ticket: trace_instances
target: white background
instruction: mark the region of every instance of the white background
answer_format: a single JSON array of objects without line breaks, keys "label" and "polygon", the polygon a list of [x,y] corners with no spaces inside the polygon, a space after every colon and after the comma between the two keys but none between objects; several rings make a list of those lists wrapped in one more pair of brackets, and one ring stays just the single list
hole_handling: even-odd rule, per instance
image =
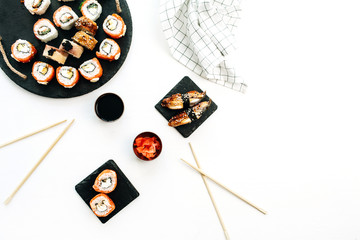
[{"label": "white background", "polygon": [[[296,239],[360,240],[360,184],[359,165],[360,117],[359,113],[360,93],[360,2],[356,0],[331,1],[317,0],[290,1],[286,0],[244,0],[242,18],[238,32],[239,47],[234,56],[242,76],[250,87],[245,95],[217,85],[199,77],[174,60],[170,54],[159,24],[159,0],[135,1],[129,0],[128,4],[132,13],[134,31],[132,45],[126,61],[114,78],[102,87],[84,96],[68,99],[50,99],[32,94],[19,87],[0,70],[0,143],[64,119],[76,119],[75,123],[7,206],[0,204],[0,239],[139,239],[212,240],[225,238],[200,176],[181,161],[181,157],[194,163],[188,143],[192,143],[204,171],[257,205],[268,211],[268,215],[263,215],[214,184],[210,185],[231,239],[272,239],[281,240]],[[139,197],[105,224],[101,223],[74,190],[74,186],[108,159],[114,159],[140,193]],[[179,81],[186,75],[193,79],[220,107],[193,135],[185,139],[175,130],[167,126],[165,119],[155,110],[154,105]],[[0,201],[4,201],[66,125],[64,124],[0,150]],[[132,152],[132,141],[138,133],[149,130],[157,133],[163,141],[163,151],[158,159],[149,163],[138,160]],[[113,123],[101,122],[93,112],[95,99],[104,92],[116,92],[125,102],[125,111],[121,119]]]}]

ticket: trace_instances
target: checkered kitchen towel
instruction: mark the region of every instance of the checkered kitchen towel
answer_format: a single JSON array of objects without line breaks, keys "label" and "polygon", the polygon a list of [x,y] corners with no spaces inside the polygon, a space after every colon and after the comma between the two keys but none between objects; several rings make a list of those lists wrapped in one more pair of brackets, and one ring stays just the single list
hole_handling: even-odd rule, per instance
[{"label": "checkered kitchen towel", "polygon": [[239,23],[240,4],[240,0],[164,0],[160,8],[160,19],[164,33],[174,58],[199,75],[212,81],[241,92],[245,92],[246,85],[230,63],[226,58],[228,54],[235,50],[235,40],[234,31]]}]

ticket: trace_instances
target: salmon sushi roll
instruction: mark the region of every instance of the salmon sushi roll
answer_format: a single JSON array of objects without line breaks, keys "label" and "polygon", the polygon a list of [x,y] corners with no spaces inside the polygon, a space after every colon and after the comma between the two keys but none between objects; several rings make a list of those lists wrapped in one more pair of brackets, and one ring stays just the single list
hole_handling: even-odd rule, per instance
[{"label": "salmon sushi roll", "polygon": [[24,0],[24,4],[26,8],[27,8],[30,13],[34,15],[34,14],[41,15],[45,13],[49,6],[50,6],[51,2],[50,0]]},{"label": "salmon sushi roll", "polygon": [[32,75],[36,81],[40,84],[47,85],[53,78],[55,74],[55,72],[54,68],[50,65],[44,62],[38,61],[37,61],[33,64],[32,71]]},{"label": "salmon sushi roll", "polygon": [[24,63],[30,62],[34,57],[37,52],[36,48],[29,42],[25,40],[19,39],[11,46],[11,50],[12,54],[11,55],[16,61]]},{"label": "salmon sushi roll", "polygon": [[114,13],[115,14],[109,15],[108,15],[103,24],[103,28],[106,34],[112,38],[117,39],[118,39],[125,35],[126,30],[126,26],[123,20],[119,15]]},{"label": "salmon sushi roll", "polygon": [[98,59],[96,58],[94,58],[87,61],[80,65],[79,70],[80,73],[83,77],[91,82],[96,82],[99,80],[103,73],[103,70],[101,65]]},{"label": "salmon sushi roll", "polygon": [[97,177],[94,183],[93,188],[95,191],[103,193],[109,193],[113,191],[116,188],[117,184],[117,175],[115,171],[108,169],[104,170],[97,176]]},{"label": "salmon sushi roll", "polygon": [[58,37],[58,32],[53,24],[50,20],[43,18],[41,19],[40,19],[35,23],[33,27],[33,31],[35,35],[36,38],[46,43]]},{"label": "salmon sushi roll", "polygon": [[100,45],[99,50],[96,54],[97,57],[102,59],[111,61],[120,59],[119,58],[121,53],[121,50],[117,42],[112,39],[106,38],[108,39],[104,39]]},{"label": "salmon sushi roll", "polygon": [[97,195],[90,200],[90,206],[95,215],[99,217],[105,217],[109,215],[115,208],[115,204],[114,203],[106,194],[101,193]]},{"label": "salmon sushi roll", "polygon": [[79,74],[76,68],[75,68],[68,66],[61,66],[63,67],[58,67],[56,71],[56,76],[58,83],[66,88],[71,88],[74,86],[75,86],[79,79]]},{"label": "salmon sushi roll", "polygon": [[96,21],[100,16],[102,12],[102,7],[98,1],[96,0],[85,0],[81,3],[80,8],[80,10],[83,16],[84,16],[92,20],[92,21]]},{"label": "salmon sushi roll", "polygon": [[53,20],[56,26],[59,27],[64,30],[70,30],[74,25],[78,18],[77,14],[72,10],[72,8],[65,5],[56,10],[53,15]]}]

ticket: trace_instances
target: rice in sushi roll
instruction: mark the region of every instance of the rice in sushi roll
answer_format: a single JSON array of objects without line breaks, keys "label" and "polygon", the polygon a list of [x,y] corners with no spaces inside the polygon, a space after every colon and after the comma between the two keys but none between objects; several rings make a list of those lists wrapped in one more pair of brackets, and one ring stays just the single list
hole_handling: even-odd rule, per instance
[{"label": "rice in sushi roll", "polygon": [[121,53],[121,50],[118,44],[112,39],[107,38],[103,40],[100,45],[99,50],[96,54],[97,57],[102,59],[111,61],[120,59],[119,58]]},{"label": "rice in sushi roll", "polygon": [[114,203],[106,194],[101,193],[97,195],[90,200],[90,206],[95,215],[99,217],[105,217],[109,215],[115,208],[115,204]]},{"label": "rice in sushi roll", "polygon": [[93,188],[95,191],[103,193],[109,193],[113,191],[116,188],[117,184],[117,175],[115,171],[114,170],[106,169],[105,169],[98,175],[94,183]]},{"label": "rice in sushi roll", "polygon": [[87,61],[80,65],[79,70],[80,73],[83,77],[91,82],[96,82],[99,80],[103,73],[103,70],[98,59],[96,58],[94,58]]},{"label": "rice in sushi roll", "polygon": [[72,88],[78,82],[79,78],[79,74],[76,68],[68,66],[61,66],[63,67],[58,67],[56,71],[56,76],[58,83],[66,88]]},{"label": "rice in sushi roll", "polygon": [[55,74],[55,72],[54,68],[50,65],[44,62],[38,61],[37,61],[33,64],[32,71],[32,75],[36,81],[40,84],[46,85],[51,81]]},{"label": "rice in sushi roll", "polygon": [[26,8],[27,8],[30,13],[34,15],[34,14],[41,15],[45,13],[49,6],[50,6],[51,2],[50,0],[24,0],[24,4]]},{"label": "rice in sushi roll", "polygon": [[45,43],[54,39],[58,37],[58,32],[53,24],[50,20],[43,18],[41,19],[40,19],[34,24],[33,31],[35,35],[35,37]]},{"label": "rice in sushi roll", "polygon": [[84,0],[81,5],[80,9],[82,14],[86,17],[92,20],[92,21],[96,21],[100,16],[102,12],[102,7],[98,1],[94,0]]},{"label": "rice in sushi roll", "polygon": [[103,28],[106,34],[110,36],[111,38],[118,39],[125,35],[126,30],[126,26],[123,20],[119,15],[114,13],[115,14],[109,15],[108,15],[103,24]]},{"label": "rice in sushi roll", "polygon": [[37,52],[36,48],[29,42],[25,40],[19,39],[11,46],[11,50],[12,54],[11,55],[16,61],[24,63],[30,62],[33,58]]},{"label": "rice in sushi roll", "polygon": [[74,25],[78,18],[77,14],[71,9],[73,8],[64,5],[56,10],[53,15],[53,20],[56,26],[59,27],[64,30],[70,30]]}]

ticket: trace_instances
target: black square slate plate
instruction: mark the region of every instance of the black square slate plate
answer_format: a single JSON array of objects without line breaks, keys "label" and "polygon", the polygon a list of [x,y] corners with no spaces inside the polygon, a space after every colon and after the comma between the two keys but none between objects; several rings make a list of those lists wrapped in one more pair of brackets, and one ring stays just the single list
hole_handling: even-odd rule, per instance
[{"label": "black square slate plate", "polygon": [[[188,77],[186,76],[165,95],[154,107],[163,115],[165,119],[169,120],[173,116],[179,113],[184,110],[172,110],[161,106],[161,101],[165,98],[177,93],[185,93],[189,91],[195,90],[199,92],[204,92]],[[211,100],[212,102],[208,110],[203,114],[201,118],[189,124],[184,125],[174,128],[185,138],[189,137],[212,113],[216,112],[217,106],[212,98]],[[202,101],[208,101],[209,97],[206,95]]]},{"label": "black square slate plate", "polygon": [[98,217],[101,222],[105,223],[116,214],[125,207],[131,202],[139,196],[138,192],[113,160],[109,160],[101,166],[92,173],[87,177],[75,186],[75,189],[81,197],[89,207],[91,209],[90,205],[90,201],[93,197],[99,193],[95,191],[92,187],[96,178],[103,170],[108,169],[114,170],[117,174],[117,185],[114,191],[106,194],[111,198],[115,205],[114,211],[110,213],[107,217]]}]

